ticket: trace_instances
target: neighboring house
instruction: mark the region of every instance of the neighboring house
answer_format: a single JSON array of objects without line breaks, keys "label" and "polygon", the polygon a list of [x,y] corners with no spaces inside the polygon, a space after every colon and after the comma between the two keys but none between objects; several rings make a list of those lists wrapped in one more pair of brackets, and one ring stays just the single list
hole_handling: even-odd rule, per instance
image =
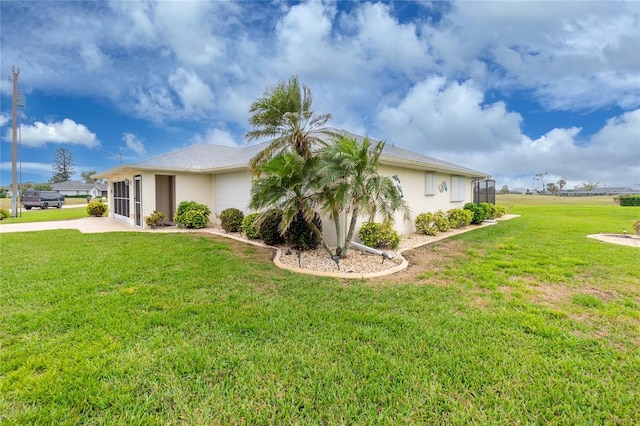
[{"label": "neighboring house", "polygon": [[[247,166],[250,160],[270,143],[265,143],[243,147],[233,147],[209,144],[199,144],[150,158],[134,164],[123,165],[95,175],[95,177],[108,179],[108,192],[109,216],[138,227],[145,227],[143,218],[155,210],[163,212],[172,220],[179,202],[192,200],[207,205],[217,217],[224,209],[235,207],[249,214],[250,193],[252,178]],[[406,223],[398,213],[395,227],[401,234],[415,231],[413,220],[421,212],[462,208],[465,203],[473,201],[472,182],[488,178],[488,174],[393,146],[387,143],[380,159],[379,173],[394,178],[412,212],[412,220]],[[329,241],[332,237],[333,225],[325,221],[324,231]]]},{"label": "neighboring house", "polygon": [[89,195],[95,198],[100,197],[107,197],[108,185],[100,183],[91,183],[91,184],[78,181],[66,181],[64,182],[51,184],[53,190],[59,192],[64,196],[85,196]]}]

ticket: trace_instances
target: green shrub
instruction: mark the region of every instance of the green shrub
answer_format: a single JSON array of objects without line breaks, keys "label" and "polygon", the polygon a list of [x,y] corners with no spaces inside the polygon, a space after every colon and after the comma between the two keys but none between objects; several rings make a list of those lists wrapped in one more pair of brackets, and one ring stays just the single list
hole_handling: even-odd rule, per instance
[{"label": "green shrub", "polygon": [[221,227],[227,232],[240,232],[242,229],[242,222],[244,218],[243,212],[236,208],[227,208],[221,212],[220,217],[221,223]]},{"label": "green shrub", "polygon": [[282,244],[284,240],[280,230],[282,219],[282,211],[277,209],[273,209],[264,213],[260,219],[258,227],[260,238],[266,245],[273,245]]},{"label": "green shrub", "polygon": [[415,221],[416,232],[420,234],[433,236],[437,234],[438,228],[436,221],[435,213],[428,212],[419,214],[416,218]]},{"label": "green shrub", "polygon": [[2,208],[0,208],[0,220],[2,220],[10,217],[10,213],[9,210]]},{"label": "green shrub", "polygon": [[[303,213],[298,213],[284,234],[284,238],[285,242],[297,250],[312,250],[318,247],[320,243],[320,238],[314,233],[304,217]],[[322,222],[319,216],[315,213],[312,223],[322,232]]]},{"label": "green shrub", "polygon": [[447,212],[447,217],[452,228],[461,228],[467,226],[472,222],[473,218],[473,214],[470,210],[460,209],[452,209]]},{"label": "green shrub", "polygon": [[640,195],[627,195],[623,196],[620,196],[619,199],[620,206],[640,206]]},{"label": "green shrub", "polygon": [[375,248],[386,248],[397,249],[400,241],[400,236],[393,228],[391,222],[387,221],[381,224],[374,222],[367,222],[362,224],[358,234],[360,239],[364,245]]},{"label": "green shrub", "polygon": [[100,202],[91,202],[86,206],[86,210],[89,215],[92,216],[98,217],[102,217],[107,210],[107,206],[104,204]]},{"label": "green shrub", "polygon": [[259,218],[259,213],[252,213],[245,216],[242,222],[241,226],[242,232],[247,238],[254,239],[260,239],[258,228],[255,221]]},{"label": "green shrub", "polygon": [[445,212],[438,210],[434,215],[435,223],[437,227],[439,232],[445,232],[449,230],[451,228],[449,220],[447,215]]},{"label": "green shrub", "polygon": [[487,203],[474,204],[476,203],[468,203],[464,205],[464,209],[473,212],[473,218],[471,223],[476,224],[481,224],[483,221],[488,219],[489,215],[488,207],[486,207],[491,205]]},{"label": "green shrub", "polygon": [[155,227],[159,225],[160,223],[166,219],[166,215],[162,212],[157,212],[159,211],[154,210],[151,215],[145,217],[145,222],[148,226]]},{"label": "green shrub", "polygon": [[504,216],[507,212],[507,210],[505,206],[503,206],[493,205],[494,211],[494,217],[497,218]]},{"label": "green shrub", "polygon": [[209,223],[209,216],[211,213],[210,209],[206,205],[198,203],[194,201],[184,201],[179,204],[174,220],[179,227],[200,229],[206,227]]},{"label": "green shrub", "polygon": [[177,208],[175,215],[181,215],[192,208],[198,208],[198,206],[203,206],[199,203],[194,201],[183,201],[181,202],[180,202]]}]

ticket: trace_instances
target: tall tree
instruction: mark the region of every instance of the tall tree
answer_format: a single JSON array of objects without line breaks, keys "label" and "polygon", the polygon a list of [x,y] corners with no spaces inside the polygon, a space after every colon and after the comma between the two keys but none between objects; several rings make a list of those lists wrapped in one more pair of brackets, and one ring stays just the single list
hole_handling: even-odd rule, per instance
[{"label": "tall tree", "polygon": [[557,181],[557,184],[559,188],[560,193],[562,191],[567,182],[563,179],[561,179]]},{"label": "tall tree", "polygon": [[92,176],[93,175],[97,173],[97,171],[95,170],[90,170],[81,173],[81,177],[84,183],[91,184],[96,182],[96,179],[93,179]]},{"label": "tall tree", "polygon": [[[372,221],[379,215],[386,221],[393,221],[395,212],[401,211],[405,220],[410,220],[409,208],[391,178],[379,174],[377,168],[385,143],[380,141],[373,146],[367,137],[361,143],[355,138],[337,134],[333,144],[328,145],[319,152],[319,161],[315,177],[315,184],[320,190],[320,200],[321,210],[333,220],[336,229],[337,241],[336,255],[345,258],[354,233],[358,217],[365,214]],[[347,222],[342,225],[343,216]]]},{"label": "tall tree", "polygon": [[62,147],[57,149],[54,155],[53,165],[52,166],[53,170],[53,174],[51,180],[52,183],[57,183],[64,182],[70,180],[72,176],[75,172],[74,166],[73,157],[70,151]]},{"label": "tall tree", "polygon": [[547,172],[540,172],[536,174],[533,179],[535,180],[539,180],[541,183],[542,188],[541,192],[544,193],[545,191],[544,176],[545,176],[549,173]]},{"label": "tall tree", "polygon": [[315,114],[312,110],[312,92],[306,85],[301,86],[296,75],[292,77],[286,82],[281,82],[274,87],[267,89],[263,96],[252,103],[249,110],[252,115],[249,121],[252,128],[244,137],[249,141],[267,138],[273,139],[269,145],[252,159],[250,163],[250,168],[255,174],[258,170],[260,164],[288,149],[292,149],[304,158],[310,158],[314,147],[326,145],[322,136],[332,136],[331,131],[324,126],[331,118],[331,114]]}]

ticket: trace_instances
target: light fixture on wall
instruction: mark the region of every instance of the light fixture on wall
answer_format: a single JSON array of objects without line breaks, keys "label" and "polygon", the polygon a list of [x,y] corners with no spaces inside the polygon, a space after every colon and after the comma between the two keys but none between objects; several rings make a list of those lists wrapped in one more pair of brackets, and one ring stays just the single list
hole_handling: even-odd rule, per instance
[{"label": "light fixture on wall", "polygon": [[130,181],[127,177],[125,180],[125,184],[128,186],[130,183]]}]

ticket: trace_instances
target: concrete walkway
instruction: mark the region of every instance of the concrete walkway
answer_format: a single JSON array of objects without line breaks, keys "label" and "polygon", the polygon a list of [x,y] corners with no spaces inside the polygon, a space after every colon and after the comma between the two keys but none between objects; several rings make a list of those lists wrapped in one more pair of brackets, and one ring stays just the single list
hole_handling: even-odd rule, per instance
[{"label": "concrete walkway", "polygon": [[63,229],[76,229],[83,233],[123,232],[132,232],[141,231],[140,229],[107,217],[87,217],[82,219],[43,222],[22,223],[12,224],[6,224],[0,225],[0,234],[18,232],[24,232]]}]

